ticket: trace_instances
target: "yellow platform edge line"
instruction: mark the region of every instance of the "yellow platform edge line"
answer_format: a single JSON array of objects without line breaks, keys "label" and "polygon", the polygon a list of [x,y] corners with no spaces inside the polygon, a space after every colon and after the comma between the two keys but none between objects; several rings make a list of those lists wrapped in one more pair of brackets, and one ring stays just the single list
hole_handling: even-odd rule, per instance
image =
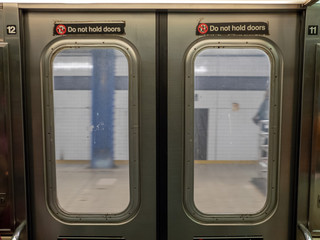
[{"label": "yellow platform edge line", "polygon": [[[90,164],[91,161],[89,160],[56,160],[56,163],[59,164]],[[128,165],[129,161],[130,160],[114,160],[114,163],[117,165]]]},{"label": "yellow platform edge line", "polygon": [[195,160],[194,162],[197,164],[255,164],[259,162],[259,160]]},{"label": "yellow platform edge line", "polygon": [[[255,164],[259,162],[259,160],[195,160],[194,163],[197,164]],[[56,163],[59,164],[90,164],[90,160],[56,160]],[[129,161],[130,160],[114,160],[114,163],[117,165],[128,165]]]},{"label": "yellow platform edge line", "polygon": [[11,240],[13,238],[10,236],[1,236],[1,239],[4,240]]}]

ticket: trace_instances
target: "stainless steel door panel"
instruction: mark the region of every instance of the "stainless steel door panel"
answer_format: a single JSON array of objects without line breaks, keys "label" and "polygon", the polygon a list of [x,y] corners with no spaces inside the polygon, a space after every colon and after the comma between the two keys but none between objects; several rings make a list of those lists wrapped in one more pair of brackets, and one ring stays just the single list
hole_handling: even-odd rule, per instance
[{"label": "stainless steel door panel", "polygon": [[[32,205],[31,213],[32,219],[32,230],[35,240],[46,239],[54,240],[59,237],[78,236],[123,237],[127,239],[155,239],[156,226],[155,219],[155,188],[155,93],[155,15],[151,13],[80,12],[39,12],[25,11],[24,16],[26,64],[25,91],[26,97],[28,145],[28,158],[30,162],[32,191],[31,199]],[[115,37],[128,41],[136,48],[140,58],[140,77],[138,85],[139,89],[139,108],[140,140],[139,144],[140,158],[140,196],[139,209],[135,216],[124,222],[112,223],[100,222],[96,223],[67,223],[60,220],[49,212],[46,196],[46,178],[49,177],[45,170],[46,154],[44,131],[46,122],[44,120],[45,108],[43,99],[45,95],[42,82],[48,76],[43,76],[43,70],[40,66],[41,56],[45,49],[53,40],[68,39],[70,36],[53,36],[53,30],[55,21],[67,23],[74,22],[91,22],[126,21],[125,35]],[[96,41],[103,41],[103,39],[113,39],[112,35],[78,35],[72,37],[86,39],[87,43],[94,38],[93,47]]]},{"label": "stainless steel door panel", "polygon": [[[293,162],[297,161],[295,154],[295,143],[296,139],[297,117],[298,82],[299,33],[300,26],[299,13],[276,13],[270,14],[256,13],[170,13],[168,17],[168,144],[168,231],[169,239],[192,239],[196,237],[211,237],[228,236],[232,237],[260,236],[264,239],[291,239],[293,226],[291,221],[292,213]],[[203,39],[212,39],[217,42],[217,49],[220,38],[222,49],[224,40],[232,39],[245,42],[246,39],[255,39],[255,36],[232,36],[228,35],[216,36],[196,36],[196,27],[199,22],[206,23],[240,22],[265,22],[269,23],[270,35],[256,36],[256,39],[271,41],[278,49],[283,58],[283,78],[276,81],[281,81],[281,91],[277,90],[281,101],[279,120],[280,122],[279,129],[275,130],[279,133],[279,142],[280,152],[278,157],[279,161],[279,169],[275,176],[278,196],[276,206],[268,216],[262,220],[255,222],[235,221],[228,223],[218,222],[219,216],[211,222],[202,223],[199,219],[192,217],[193,213],[186,210],[183,191],[188,191],[183,180],[187,173],[183,171],[185,163],[185,153],[184,137],[188,133],[184,132],[186,97],[185,93],[191,85],[185,86],[185,56],[196,41]],[[232,178],[232,172],[229,177]]]}]

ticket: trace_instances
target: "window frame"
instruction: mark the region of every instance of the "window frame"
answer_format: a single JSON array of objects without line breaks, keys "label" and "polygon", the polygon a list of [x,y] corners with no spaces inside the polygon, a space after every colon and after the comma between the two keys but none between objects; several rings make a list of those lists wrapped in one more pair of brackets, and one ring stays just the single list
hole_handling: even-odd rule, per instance
[{"label": "window frame", "polygon": [[[44,161],[45,167],[44,171],[45,181],[45,191],[47,207],[51,215],[55,218],[67,224],[84,223],[106,224],[125,223],[135,217],[138,211],[140,204],[140,172],[139,149],[140,145],[139,140],[139,90],[140,72],[139,74],[140,58],[138,53],[134,46],[127,40],[120,37],[111,37],[113,38],[97,39],[59,38],[48,44],[41,57],[40,69],[42,70],[41,76],[42,90],[44,138]],[[128,63],[128,78],[129,80],[128,91],[129,153],[129,189],[130,195],[128,207],[123,211],[118,213],[101,213],[94,214],[70,213],[61,208],[57,197],[55,145],[54,110],[53,67],[53,62],[58,53],[66,49],[72,48],[109,48],[119,50],[126,56]]]},{"label": "window frame", "polygon": [[[192,219],[200,224],[245,224],[260,223],[271,217],[276,210],[279,196],[279,172],[281,144],[281,113],[283,70],[283,59],[279,48],[272,42],[265,38],[252,38],[224,39],[205,37],[199,39],[191,44],[185,55],[185,93],[184,114],[185,118],[184,125],[184,171],[183,202],[186,213]],[[197,209],[194,199],[194,91],[194,85],[195,79],[194,66],[195,60],[199,53],[203,50],[213,48],[246,49],[259,49],[265,52],[269,58],[271,71],[270,74],[270,84],[269,135],[269,145],[268,149],[269,153],[268,166],[268,183],[266,201],[264,206],[259,212],[252,214],[218,214],[204,213]]]}]

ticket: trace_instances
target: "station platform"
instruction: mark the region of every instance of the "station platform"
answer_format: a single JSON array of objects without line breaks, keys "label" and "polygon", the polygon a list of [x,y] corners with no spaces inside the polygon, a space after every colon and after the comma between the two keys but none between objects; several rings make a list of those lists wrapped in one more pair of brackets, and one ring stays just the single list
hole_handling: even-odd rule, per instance
[{"label": "station platform", "polygon": [[[196,161],[194,175],[194,199],[196,207],[204,213],[229,214],[255,213],[262,209],[266,200],[267,184],[267,180],[260,174],[261,168],[257,161],[240,162],[228,161]],[[71,161],[63,161],[56,164],[57,178],[57,190],[58,200],[61,207],[68,212],[75,213],[118,213],[124,210],[128,205],[130,196],[129,187],[129,169],[127,161],[116,161],[115,168],[109,169],[91,169],[88,162],[76,161],[75,163]]]}]

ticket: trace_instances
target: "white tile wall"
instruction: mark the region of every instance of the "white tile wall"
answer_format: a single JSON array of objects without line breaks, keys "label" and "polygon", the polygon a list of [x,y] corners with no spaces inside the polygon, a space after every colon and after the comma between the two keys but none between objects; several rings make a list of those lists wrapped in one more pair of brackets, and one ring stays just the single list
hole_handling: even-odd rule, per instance
[{"label": "white tile wall", "polygon": [[237,77],[239,76],[266,77],[270,77],[270,60],[267,54],[261,50],[257,49],[205,49],[196,57],[195,64],[195,70],[196,76],[233,76]]},{"label": "white tile wall", "polygon": [[[271,64],[266,61],[269,61],[268,57],[264,58],[260,57],[250,57],[250,59],[243,57],[232,57],[234,58],[220,56],[216,58],[210,57],[209,59],[205,57],[197,59],[195,63],[195,71],[197,76],[232,76],[236,77],[240,76],[263,77],[270,75],[270,68],[266,67],[266,62],[269,66]],[[211,67],[216,66],[218,67]]]},{"label": "white tile wall", "polygon": [[117,90],[115,93],[115,101],[114,124],[114,156],[115,160],[129,160],[129,130],[128,125],[129,127],[128,110],[128,91],[126,90]]},{"label": "white tile wall", "polygon": [[[258,138],[259,128],[253,123],[252,118],[256,114],[265,94],[264,91],[196,91],[199,100],[195,102],[195,108],[209,108],[207,154],[208,160],[254,160],[258,159]],[[67,91],[55,91],[55,135],[56,159],[75,160],[90,160],[91,154],[91,91]],[[114,129],[114,156],[115,160],[129,160],[128,122],[128,92],[125,90],[118,90],[115,94]],[[232,103],[239,103],[239,111],[233,111],[232,109]]]},{"label": "white tile wall", "polygon": [[[65,91],[55,91],[54,95],[55,119],[55,140],[56,160],[91,160],[91,99],[91,91],[74,91],[76,90],[69,91],[63,90]],[[114,127],[114,160],[129,160],[128,145],[128,100],[127,91],[122,90],[120,91],[116,91],[115,96]]]},{"label": "white tile wall", "polygon": [[91,133],[91,109],[79,108],[74,109],[66,108],[59,108],[55,110],[55,136],[56,158],[58,160],[85,160],[90,159]]},{"label": "white tile wall", "polygon": [[76,91],[74,90],[65,90],[61,91],[55,90],[54,93],[54,107],[55,109],[66,108],[72,109],[77,108],[91,108],[91,91],[87,90]]},{"label": "white tile wall", "polygon": [[[258,160],[258,141],[259,127],[253,123],[252,119],[257,112],[259,107],[263,100],[265,93],[264,91],[198,91],[194,92],[198,95],[198,101],[195,102],[195,108],[209,108],[208,130],[207,155],[208,160]],[[239,109],[236,111],[232,111],[232,104],[235,103],[239,105]]]},{"label": "white tile wall", "polygon": [[241,109],[235,112],[229,109],[219,109],[218,116],[218,121],[217,138],[216,149],[217,151],[216,156],[216,160],[258,160],[258,153],[259,141],[258,137],[259,129],[251,120],[257,110],[255,109]]}]

